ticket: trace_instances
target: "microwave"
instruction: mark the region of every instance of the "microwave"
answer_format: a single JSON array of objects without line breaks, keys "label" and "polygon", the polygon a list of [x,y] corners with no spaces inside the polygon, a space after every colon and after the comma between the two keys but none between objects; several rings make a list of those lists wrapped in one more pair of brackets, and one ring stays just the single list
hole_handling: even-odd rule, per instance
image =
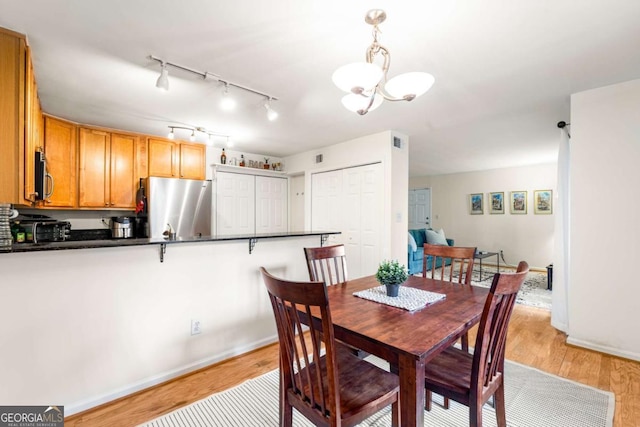
[{"label": "microwave", "polygon": [[27,229],[27,233],[30,230],[33,236],[33,243],[54,242],[67,241],[70,236],[71,224],[67,221],[36,221],[29,223],[21,223]]}]

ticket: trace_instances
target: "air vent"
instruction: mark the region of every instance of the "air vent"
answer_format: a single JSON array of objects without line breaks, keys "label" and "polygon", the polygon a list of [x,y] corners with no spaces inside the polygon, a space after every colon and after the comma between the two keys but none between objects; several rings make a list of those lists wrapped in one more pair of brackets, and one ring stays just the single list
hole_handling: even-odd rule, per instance
[{"label": "air vent", "polygon": [[400,137],[394,136],[393,139],[393,146],[396,148],[402,148],[402,141]]},{"label": "air vent", "polygon": [[323,154],[317,154],[315,158],[315,162],[316,164],[318,163],[322,163],[323,161]]}]

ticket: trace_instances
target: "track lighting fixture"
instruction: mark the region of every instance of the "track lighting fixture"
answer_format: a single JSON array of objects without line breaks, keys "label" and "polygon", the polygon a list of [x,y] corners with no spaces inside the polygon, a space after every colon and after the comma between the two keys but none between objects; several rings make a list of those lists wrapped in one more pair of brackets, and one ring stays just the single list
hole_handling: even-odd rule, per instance
[{"label": "track lighting fixture", "polygon": [[157,88],[168,92],[169,88],[168,71],[164,62],[162,62],[161,69],[161,73],[157,80],[156,85]]},{"label": "track lighting fixture", "polygon": [[229,136],[227,135],[214,132],[208,130],[202,127],[175,126],[168,126],[170,130],[167,136],[167,138],[172,140],[175,139],[175,129],[180,129],[184,130],[191,131],[189,139],[192,143],[196,141],[196,136],[195,132],[205,133],[208,137],[207,141],[207,145],[213,145],[213,137],[219,137],[226,138],[228,147],[229,145]]},{"label": "track lighting fixture", "polygon": [[231,81],[224,79],[216,74],[205,71],[204,72],[196,70],[177,64],[166,61],[150,54],[149,59],[156,61],[161,64],[161,74],[156,83],[157,87],[165,90],[169,90],[168,71],[168,66],[200,76],[206,81],[211,81],[225,85],[221,107],[226,110],[233,109],[237,103],[228,93],[229,87],[246,91],[267,99],[265,106],[267,110],[267,118],[271,121],[275,120],[278,116],[277,112],[271,108],[270,101],[277,101],[278,98],[265,93]]},{"label": "track lighting fixture", "polygon": [[268,98],[264,105],[265,108],[267,112],[267,117],[269,121],[273,121],[277,119],[279,115],[277,111],[273,110],[270,104],[271,102],[271,98]]}]

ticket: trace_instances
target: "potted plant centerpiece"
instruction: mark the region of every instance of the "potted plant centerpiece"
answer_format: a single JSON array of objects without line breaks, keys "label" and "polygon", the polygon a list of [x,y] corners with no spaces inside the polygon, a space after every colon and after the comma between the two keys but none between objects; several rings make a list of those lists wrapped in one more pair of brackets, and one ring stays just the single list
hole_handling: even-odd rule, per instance
[{"label": "potted plant centerpiece", "polygon": [[382,284],[386,286],[387,296],[396,297],[398,296],[399,287],[407,280],[408,276],[407,268],[396,260],[390,261],[385,260],[380,264],[375,278]]}]

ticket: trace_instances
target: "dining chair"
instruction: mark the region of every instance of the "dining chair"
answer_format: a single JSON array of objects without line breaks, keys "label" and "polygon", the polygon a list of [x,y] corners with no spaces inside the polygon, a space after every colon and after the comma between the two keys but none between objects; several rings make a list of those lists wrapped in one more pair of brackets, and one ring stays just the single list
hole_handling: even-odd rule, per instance
[{"label": "dining chair", "polygon": [[528,264],[521,260],[515,273],[496,273],[484,306],[479,325],[473,355],[454,347],[449,347],[429,362],[425,367],[425,386],[426,390],[425,409],[431,410],[431,393],[434,392],[465,405],[469,407],[469,425],[482,427],[482,406],[493,396],[498,427],[506,427],[504,387],[504,360],[508,325],[518,292],[529,270]]},{"label": "dining chair", "polygon": [[[353,426],[391,404],[392,426],[399,426],[399,382],[398,377],[356,357],[342,346],[336,344],[326,286],[323,282],[293,282],[274,277],[261,267],[262,276],[268,291],[276,322],[280,348],[280,385],[279,390],[280,426],[292,426],[293,407],[317,426]],[[304,334],[303,325],[308,325],[310,333]]]},{"label": "dining chair", "polygon": [[[474,261],[475,247],[460,247],[439,245],[435,245],[424,243],[423,269],[422,274],[423,277],[467,285],[471,284],[472,273]],[[461,343],[463,350],[468,350],[468,335],[466,332],[461,338]],[[432,257],[432,264],[433,268],[428,273],[426,269],[427,257]],[[437,270],[436,265],[442,266]]]},{"label": "dining chair", "polygon": [[333,285],[344,282],[348,280],[345,248],[343,244],[321,247],[304,248],[310,280],[313,281],[323,281],[328,285]]}]

